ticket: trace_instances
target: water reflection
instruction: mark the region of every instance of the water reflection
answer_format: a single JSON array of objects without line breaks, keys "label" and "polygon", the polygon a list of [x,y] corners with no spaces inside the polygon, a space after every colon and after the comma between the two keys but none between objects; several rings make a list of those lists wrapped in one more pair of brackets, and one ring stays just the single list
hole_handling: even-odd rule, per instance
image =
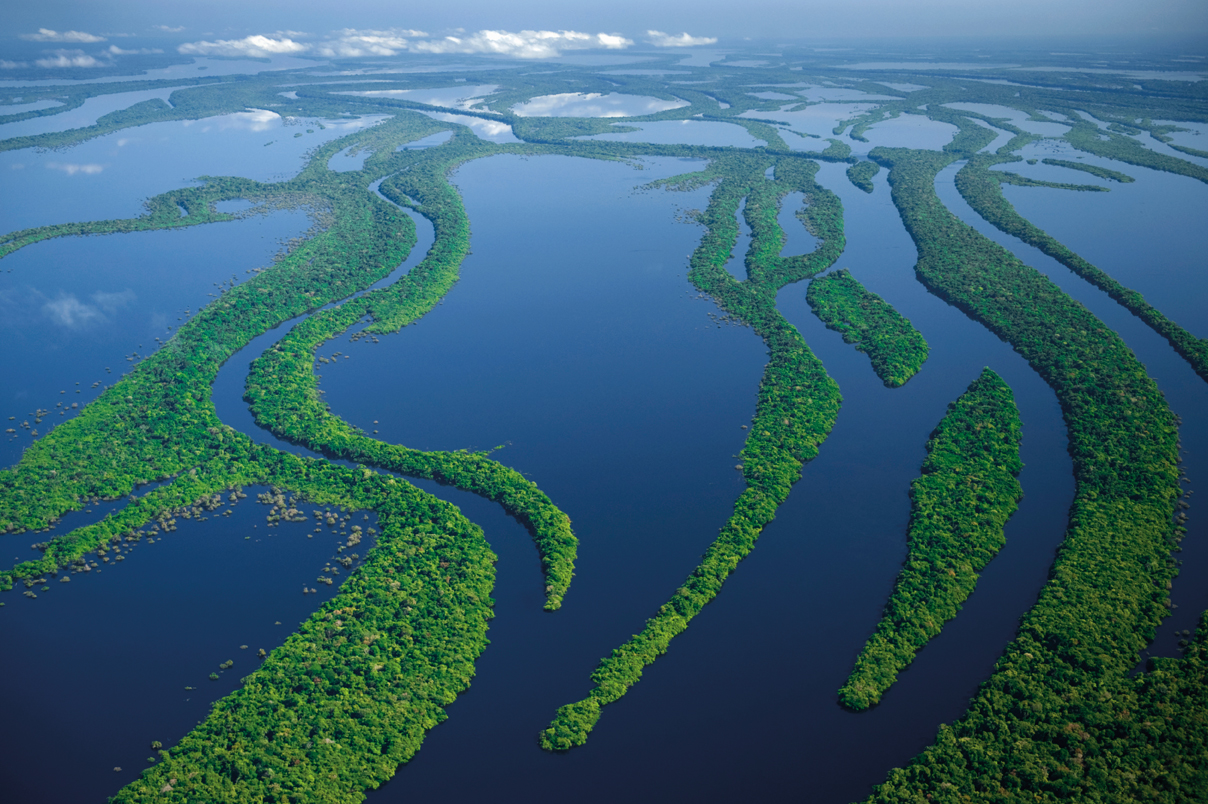
[{"label": "water reflection", "polygon": [[561,93],[536,97],[525,103],[515,106],[512,111],[521,116],[580,117],[618,117],[639,116],[689,106],[688,101],[668,101],[646,96],[638,96],[615,93],[604,95],[597,93]]},{"label": "water reflection", "polygon": [[170,95],[179,88],[167,88],[152,90],[107,94],[85,100],[81,106],[59,113],[0,125],[0,139],[41,134],[91,126],[101,117],[112,112],[128,108],[137,103],[156,98],[167,101]]},{"label": "water reflection", "polygon": [[[1135,183],[1099,182],[1111,189],[1106,193],[1075,193],[1058,189],[1003,186],[1003,192],[1020,214],[1121,283],[1141,293],[1147,301],[1199,338],[1208,337],[1208,318],[1203,315],[1203,300],[1208,284],[1202,256],[1208,251],[1208,233],[1202,225],[1203,210],[1208,208],[1208,186],[1191,178],[1098,159],[1083,159],[1087,163],[1122,171],[1135,178]],[[1034,166],[1016,163],[1009,168],[1024,175],[1056,181],[1096,183],[1089,174],[1040,164]]]},{"label": "water reflection", "polygon": [[856,89],[832,86],[808,86],[807,88],[800,90],[800,94],[811,102],[828,101],[888,101],[901,100],[897,97],[864,92]]},{"label": "water reflection", "polygon": [[116,75],[87,79],[71,80],[61,79],[25,80],[10,81],[0,80],[1,87],[75,85],[129,81],[133,78],[144,80],[156,80],[180,78],[195,78],[203,76],[246,74],[255,75],[263,72],[289,70],[316,66],[316,60],[282,56],[274,56],[264,60],[198,58],[189,63],[173,65],[165,68],[142,71],[135,74]]},{"label": "water reflection", "polygon": [[0,105],[0,115],[8,115],[17,114],[51,108],[63,105],[60,101],[52,100],[40,100],[35,102],[23,103],[15,103],[8,105]]},{"label": "water reflection", "polygon": [[791,125],[797,130],[825,138],[835,136],[833,130],[842,122],[875,108],[875,104],[863,103],[822,103],[808,106],[800,111],[769,111],[745,112],[739,116],[782,121]]},{"label": "water reflection", "polygon": [[744,128],[734,124],[710,121],[692,120],[660,121],[638,124],[638,131],[593,135],[575,138],[585,140],[605,140],[659,144],[683,144],[722,147],[729,146],[733,147],[752,148],[767,144],[753,136]]},{"label": "water reflection", "polygon": [[1045,122],[1031,120],[1026,112],[1005,106],[990,104],[957,102],[944,104],[948,108],[979,113],[992,118],[1006,118],[1012,125],[1027,132],[1047,137],[1061,137],[1069,130],[1070,126],[1055,122]]},{"label": "water reflection", "polygon": [[[44,435],[54,426],[75,416],[85,405],[151,353],[200,308],[223,293],[222,287],[246,280],[249,270],[268,264],[283,240],[299,235],[311,222],[302,212],[277,212],[232,222],[167,231],[140,232],[89,238],[60,238],[30,245],[4,258],[0,297],[0,374],[6,379],[0,389],[0,419],[28,420],[32,426],[0,441],[0,466],[11,466],[33,439],[32,429]],[[30,416],[38,410],[47,410],[46,416]]]},{"label": "water reflection", "polygon": [[940,150],[951,141],[958,132],[958,128],[953,125],[932,120],[924,115],[901,114],[897,117],[880,122],[868,128],[863,134],[868,143],[853,143],[853,151],[864,153],[878,146]]},{"label": "water reflection", "polygon": [[469,86],[463,85],[457,87],[433,89],[400,89],[353,91],[338,92],[334,94],[373,97],[398,98],[431,105],[467,110],[472,109],[482,102],[484,97],[495,93],[499,89],[498,84]]},{"label": "water reflection", "polygon": [[778,223],[785,235],[785,244],[781,251],[780,256],[796,256],[810,253],[817,247],[818,241],[805,227],[804,222],[795,214],[805,206],[805,195],[801,192],[788,193],[782,200],[781,208],[778,214]]},{"label": "water reflection", "polygon": [[28,149],[0,153],[0,170],[6,191],[0,194],[0,221],[5,232],[54,223],[136,217],[143,212],[142,199],[191,184],[194,176],[237,175],[259,181],[281,180],[296,174],[305,165],[308,151],[324,143],[382,121],[385,115],[339,120],[318,120],[311,118],[282,118],[270,111],[259,110],[190,121],[154,123],[95,138],[55,152],[40,152]]},{"label": "water reflection", "polygon": [[458,114],[422,111],[422,113],[439,121],[459,124],[469,127],[479,138],[489,141],[498,143],[521,142],[513,133],[511,125],[500,121]]},{"label": "water reflection", "polygon": [[843,65],[843,69],[862,70],[885,70],[896,71],[925,70],[979,70],[1009,68],[1017,68],[1019,65],[1003,63],[937,62],[904,62],[900,61],[896,62],[882,61],[884,62],[863,62]]}]

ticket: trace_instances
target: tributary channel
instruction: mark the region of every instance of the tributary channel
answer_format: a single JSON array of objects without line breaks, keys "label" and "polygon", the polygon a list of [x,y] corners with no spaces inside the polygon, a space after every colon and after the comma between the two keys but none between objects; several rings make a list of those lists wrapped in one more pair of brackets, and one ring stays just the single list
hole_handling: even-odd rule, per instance
[{"label": "tributary channel", "polygon": [[[915,254],[880,173],[870,196],[849,185],[842,165],[824,164],[817,180],[844,200],[847,249],[838,262],[913,321],[933,349],[921,372],[901,389],[885,389],[864,356],[821,325],[805,305],[805,282],[783,289],[777,302],[839,384],[845,400],[836,427],[757,546],[723,590],[623,700],[606,708],[589,744],[562,756],[541,752],[535,738],[559,706],[583,697],[597,661],[631,635],[674,592],[725,521],[743,482],[733,467],[751,417],[767,350],[750,329],[717,323],[684,274],[701,227],[675,223],[677,209],[704,208],[708,189],[683,194],[635,189],[647,181],[693,170],[696,162],[650,158],[640,173],[623,164],[555,157],[498,156],[464,164],[453,176],[471,219],[473,249],[452,292],[428,316],[392,336],[324,344],[321,386],[334,413],[382,440],[424,449],[501,449],[493,457],[526,473],[571,517],[580,545],[576,576],[560,612],[544,613],[537,556],[527,532],[492,503],[430,482],[419,485],[455,503],[483,529],[499,559],[491,637],[470,690],[449,707],[449,720],[430,732],[420,753],[369,800],[533,799],[556,794],[575,801],[778,800],[844,802],[856,799],[931,742],[938,724],[958,718],[1040,589],[1064,532],[1073,486],[1063,424],[1054,394],[1010,347],[924,289],[913,276]],[[191,724],[146,696],[147,685],[195,684],[208,702],[233,686],[203,678],[220,661],[234,657],[237,671],[253,666],[238,645],[273,641],[251,625],[287,629],[317,603],[296,589],[328,557],[330,536],[271,532],[286,549],[256,566],[239,554],[260,509],[244,502],[231,517],[189,524],[160,545],[140,547],[123,567],[33,602],[10,596],[0,618],[7,650],[22,662],[0,679],[7,700],[53,695],[54,706],[27,708],[6,730],[8,776],[40,781],[21,800],[62,800],[62,768],[90,766],[72,800],[101,799],[129,778],[99,746],[120,731],[131,746],[157,738],[169,747]],[[1007,546],[985,571],[975,594],[873,711],[855,715],[839,708],[835,694],[876,622],[904,557],[909,482],[918,475],[927,439],[947,408],[987,364],[1012,386],[1024,421],[1024,499],[1007,528]],[[213,390],[222,420],[262,442],[272,438],[253,423],[241,398],[247,363],[285,333],[283,325],[227,361]],[[197,617],[260,583],[270,592],[245,595],[235,619]],[[139,672],[129,656],[128,638],[143,640],[160,663]],[[90,660],[55,644],[90,644]],[[187,573],[192,594],[168,595]],[[205,647],[191,653],[175,646],[178,639]],[[147,556],[174,556],[169,567]]]}]

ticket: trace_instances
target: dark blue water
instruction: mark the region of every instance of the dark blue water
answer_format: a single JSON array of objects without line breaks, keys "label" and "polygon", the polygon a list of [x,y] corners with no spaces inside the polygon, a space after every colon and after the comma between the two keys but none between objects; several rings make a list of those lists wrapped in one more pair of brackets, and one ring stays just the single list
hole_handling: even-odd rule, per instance
[{"label": "dark blue water", "polygon": [[747,280],[747,271],[745,262],[752,240],[752,231],[745,218],[745,209],[747,198],[742,198],[735,213],[738,230],[738,235],[730,256],[724,267],[736,279],[741,282]]},{"label": "dark blue water", "polygon": [[[0,637],[9,660],[0,664],[0,705],[5,713],[5,728],[0,730],[0,782],[6,801],[35,802],[102,801],[147,768],[153,740],[170,747],[207,715],[211,703],[239,687],[241,678],[259,666],[256,650],[272,651],[321,603],[339,590],[316,581],[342,541],[328,529],[313,534],[313,522],[266,527],[267,508],[254,499],[263,488],[249,486],[229,517],[211,511],[206,522],[178,518],[178,529],[151,543],[144,540],[122,561],[100,562],[92,572],[46,578],[49,592],[35,586],[36,601],[7,592],[0,614]],[[354,521],[365,526],[376,523],[356,513]],[[229,659],[236,663],[230,670],[220,671],[218,665]],[[302,595],[303,585],[320,591]]]},{"label": "dark blue water", "polygon": [[[912,320],[933,348],[921,372],[901,389],[885,389],[864,356],[822,326],[804,303],[805,283],[783,289],[777,302],[843,389],[844,404],[834,431],[761,539],[718,596],[623,700],[607,708],[588,745],[562,756],[541,752],[535,738],[559,706],[583,697],[598,659],[634,633],[682,581],[728,516],[743,482],[733,467],[751,416],[767,350],[750,329],[717,324],[684,275],[701,227],[674,223],[677,208],[704,208],[708,193],[634,192],[639,184],[694,169],[692,162],[650,159],[642,173],[621,164],[563,158],[499,156],[467,163],[454,174],[472,223],[472,248],[458,284],[431,314],[397,334],[350,343],[342,336],[319,351],[352,355],[320,369],[332,411],[383,440],[426,449],[493,448],[497,459],[526,473],[570,516],[581,543],[575,579],[561,612],[545,614],[539,564],[528,533],[494,504],[449,488],[421,483],[480,523],[499,558],[495,618],[474,682],[412,760],[372,800],[536,799],[553,789],[568,800],[854,800],[931,742],[938,724],[958,718],[1036,596],[1064,531],[1073,485],[1057,399],[1016,353],[961,313],[928,294],[912,274],[916,255],[879,174],[871,196],[850,186],[842,165],[823,165],[818,181],[843,199],[848,247],[838,263]],[[0,675],[11,724],[0,744],[0,781],[20,801],[96,800],[113,792],[143,766],[150,739],[170,745],[203,716],[208,702],[233,688],[257,647],[269,649],[318,602],[298,588],[321,570],[335,543],[302,525],[265,531],[262,510],[245,499],[232,517],[185,523],[161,543],[139,546],[123,565],[52,587],[35,601],[5,594],[0,634],[13,657]],[[928,435],[953,401],[987,364],[1013,386],[1024,422],[1024,501],[1007,528],[1007,546],[987,568],[973,597],[874,710],[856,716],[839,708],[834,695],[877,621],[904,556],[909,483],[918,473]],[[240,399],[248,362],[285,333],[285,325],[255,341],[226,363],[214,387],[214,401],[223,420],[265,442]],[[232,259],[205,260],[225,270],[199,279],[198,304],[228,275],[236,252],[255,268],[276,248],[274,237],[258,255],[252,242],[230,241]],[[56,366],[51,385],[98,363],[54,356],[11,365],[5,375],[33,383],[44,364]],[[1174,594],[1187,625],[1204,606],[1180,579]],[[171,250],[173,260],[148,260],[147,274],[191,251],[214,255],[225,239]],[[217,683],[204,676],[228,657],[237,665]],[[174,236],[273,221],[276,217],[170,233]],[[421,246],[395,274],[409,270],[432,235],[420,225]],[[94,246],[152,234],[70,241]]]},{"label": "dark blue water", "polygon": [[[158,347],[157,338],[166,340],[182,323],[220,293],[219,284],[245,281],[248,270],[268,265],[284,241],[309,228],[310,220],[303,212],[277,212],[270,215],[176,230],[53,239],[27,246],[0,261],[0,363],[0,422],[19,431],[0,440],[0,466],[15,464],[36,428],[42,434],[71,416]],[[33,415],[39,409],[51,411],[39,424]],[[30,429],[19,427],[28,420]]]},{"label": "dark blue water", "polygon": [[[243,396],[250,363],[285,336],[304,315],[281,324],[255,338],[228,359],[221,369],[212,387],[212,400],[219,418],[226,424],[250,436],[254,440],[294,454],[316,456],[310,450],[280,439],[257,424]],[[364,292],[389,286],[423,260],[434,241],[434,230],[431,222],[407,208],[400,207],[416,224],[417,243],[405,260],[386,277],[370,285]],[[384,199],[378,190],[381,180],[371,184],[371,189]]]},{"label": "dark blue water", "polygon": [[[1173,631],[1196,628],[1199,616],[1208,606],[1208,533],[1195,493],[1204,487],[1201,480],[1208,468],[1208,386],[1160,336],[1108,296],[1044,254],[986,224],[964,201],[954,187],[955,165],[942,171],[935,186],[945,205],[966,222],[1016,254],[1022,261],[1046,274],[1068,294],[1086,306],[1124,339],[1157,383],[1172,410],[1181,417],[1180,438],[1183,451],[1183,468],[1192,482],[1183,486],[1193,491],[1185,541],[1176,555],[1184,564],[1171,595],[1175,607],[1149,650],[1155,655],[1176,655],[1178,638]],[[1016,207],[1033,222],[1088,259],[1087,251],[1094,251],[1094,239],[1108,232],[1128,232],[1130,236],[1119,238],[1125,258],[1095,263],[1125,284],[1138,279],[1137,273],[1124,280],[1128,254],[1140,255],[1149,251],[1188,255],[1205,238],[1201,227],[1166,228],[1156,221],[1152,228],[1137,227],[1136,220],[1145,213],[1117,205],[1101,206],[1102,218],[1084,221],[1084,230],[1064,222],[1067,212],[1077,221],[1082,214],[1075,204],[1042,206],[1029,198],[1030,205]],[[1177,198],[1160,201],[1155,197],[1185,193],[1188,200],[1203,194],[1203,185],[1192,179],[1175,176],[1176,185],[1167,184],[1165,174],[1126,166],[1141,191],[1153,193],[1152,200],[1176,216]],[[1187,296],[1204,292],[1203,276],[1186,287]],[[1021,187],[1051,194],[1061,191]],[[1078,192],[1078,198],[1104,195]],[[1148,290],[1158,290],[1158,282],[1150,281]]]},{"label": "dark blue water", "polygon": [[[802,330],[844,389],[845,406],[835,431],[751,556],[730,579],[725,589],[622,701],[607,708],[587,747],[557,757],[541,752],[534,738],[558,706],[583,696],[597,659],[628,636],[680,582],[725,516],[738,484],[710,483],[742,441],[739,433],[698,457],[702,445],[727,434],[726,416],[697,429],[675,429],[659,414],[665,404],[695,418],[728,404],[749,417],[755,364],[744,384],[728,379],[704,405],[691,387],[709,376],[706,366],[677,379],[666,403],[661,383],[625,362],[626,373],[601,386],[596,366],[577,367],[569,355],[586,351],[568,313],[535,339],[526,297],[562,279],[507,253],[554,225],[583,247],[579,265],[600,250],[590,231],[626,231],[626,245],[644,234],[631,212],[581,196],[590,230],[537,199],[521,212],[500,207],[498,194],[518,192],[534,181],[560,198],[560,182],[533,159],[523,173],[501,172],[496,159],[466,165],[457,176],[475,227],[474,253],[491,255],[489,264],[468,263],[444,310],[471,336],[436,317],[396,336],[399,350],[377,359],[387,340],[326,371],[323,382],[334,411],[387,440],[444,447],[493,445],[484,432],[515,442],[496,456],[531,475],[571,516],[582,542],[575,582],[560,613],[542,614],[537,561],[524,531],[486,502],[435,488],[482,525],[500,558],[491,646],[481,658],[473,687],[450,708],[450,720],[430,733],[420,754],[371,799],[504,797],[519,800],[556,788],[573,801],[782,799],[841,802],[858,797],[929,742],[938,723],[957,718],[1039,590],[1061,537],[1072,489],[1059,410],[1052,394],[1010,348],[925,291],[913,278],[914,251],[882,184],[872,197],[850,187],[840,165],[823,168],[822,181],[848,203],[848,250],[842,262],[910,317],[938,344],[927,367],[902,390],[885,389],[863,356],[822,327],[805,305],[803,285],[782,291],[781,308]],[[1027,423],[1024,480],[1029,496],[1008,530],[1009,545],[985,574],[978,593],[874,712],[856,716],[839,709],[834,695],[878,618],[904,554],[909,481],[917,476],[927,438],[947,407],[989,363],[1015,387]],[[542,398],[577,383],[596,393],[623,386],[581,413]],[[640,275],[619,275],[612,316],[638,323],[625,309],[651,296],[631,291]],[[561,363],[531,374],[474,334],[487,331],[539,366],[557,352]],[[558,166],[558,177],[601,187],[603,166]],[[516,385],[536,385],[523,401],[535,420],[517,412]],[[675,350],[674,331],[664,331],[647,349]],[[525,446],[546,437],[558,444],[557,452],[530,453]],[[649,400],[646,412],[628,405],[631,383]],[[575,319],[589,318],[594,305],[573,294]],[[717,343],[702,344],[714,364],[726,360]],[[619,418],[633,434],[601,426]],[[597,289],[601,281],[590,272],[579,278]],[[747,329],[717,331],[755,339]]]},{"label": "dark blue water", "polygon": [[[1089,175],[1041,164],[1026,167],[1038,177],[1056,181],[1099,184],[1108,187],[1110,192],[1073,192],[1054,189],[1004,186],[1004,194],[1020,214],[1126,286],[1143,294],[1147,301],[1197,337],[1208,338],[1208,319],[1202,302],[1208,292],[1208,267],[1204,261],[1208,248],[1208,232],[1203,223],[1208,204],[1208,185],[1184,176],[1096,159],[1080,160],[1123,172],[1137,179],[1132,183],[1103,182]],[[1066,174],[1061,178],[1046,177],[1044,171]]]},{"label": "dark blue water", "polygon": [[4,192],[0,194],[0,225],[5,233],[31,227],[60,223],[134,217],[143,213],[143,199],[192,183],[197,177],[233,175],[261,181],[279,181],[296,175],[306,163],[305,154],[315,147],[383,120],[382,115],[339,121],[292,118],[287,122],[273,112],[258,110],[198,120],[157,123],[119,131],[64,149],[44,151],[25,149],[0,153],[0,172],[4,177]]},{"label": "dark blue water", "polygon": [[82,128],[95,124],[100,117],[115,111],[128,108],[138,103],[153,99],[168,100],[175,88],[160,89],[115,93],[88,98],[78,107],[55,114],[0,125],[0,139],[22,136],[27,136],[76,128]]},{"label": "dark blue water", "polygon": [[817,246],[818,241],[805,227],[803,222],[797,217],[797,213],[806,205],[803,193],[795,192],[787,194],[782,200],[778,217],[778,223],[785,235],[785,245],[781,252],[781,256],[794,256],[807,254],[814,250]]}]

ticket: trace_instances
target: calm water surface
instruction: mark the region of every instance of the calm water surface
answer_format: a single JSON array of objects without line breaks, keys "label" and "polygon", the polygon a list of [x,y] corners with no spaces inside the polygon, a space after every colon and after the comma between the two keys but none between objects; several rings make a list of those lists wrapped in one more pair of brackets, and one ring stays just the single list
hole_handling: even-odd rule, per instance
[{"label": "calm water surface", "polygon": [[608,140],[626,142],[642,142],[662,144],[673,144],[680,143],[694,145],[727,146],[750,148],[765,145],[764,141],[754,137],[743,127],[728,123],[694,120],[660,121],[636,124],[617,124],[639,128],[639,131],[592,135],[574,138],[585,140]]},{"label": "calm water surface", "polygon": [[[253,111],[198,120],[157,123],[120,131],[61,150],[43,151],[28,149],[0,153],[0,173],[4,178],[5,193],[0,193],[0,217],[6,232],[49,224],[134,217],[144,213],[143,199],[194,183],[199,175],[236,175],[260,181],[280,181],[296,175],[306,164],[305,154],[316,146],[382,121],[385,117],[375,116],[346,121],[299,120],[297,125],[287,125],[274,112]],[[8,267],[0,264],[0,274]]]},{"label": "calm water surface", "polygon": [[[239,688],[241,678],[259,666],[256,650],[278,647],[317,605],[339,591],[316,580],[342,540],[326,529],[312,535],[313,523],[286,523],[269,529],[266,524],[267,507],[257,504],[254,496],[265,488],[249,487],[228,518],[213,511],[207,521],[179,519],[178,529],[153,543],[141,542],[122,563],[103,563],[90,573],[70,575],[71,583],[48,577],[49,592],[36,587],[36,601],[9,592],[0,615],[0,636],[8,656],[21,659],[0,664],[0,702],[7,716],[0,737],[0,781],[7,800],[32,803],[104,801],[148,766],[154,740],[171,747],[208,714],[210,703]],[[227,659],[236,662],[231,670],[218,670]],[[322,591],[302,595],[303,584]],[[220,672],[217,682],[207,679],[210,672]]]},{"label": "calm water surface", "polygon": [[[72,415],[60,416],[59,402],[69,409],[74,402],[81,408],[158,347],[156,338],[164,339],[219,292],[216,283],[248,278],[247,270],[268,265],[286,239],[297,236],[310,226],[310,218],[303,212],[278,212],[269,215],[175,230],[52,239],[28,246],[0,260],[0,339],[0,372],[6,379],[0,390],[0,422],[14,415],[17,423],[27,420],[42,433]],[[32,440],[28,430],[18,428],[19,435],[0,439],[0,467],[17,462],[22,451]],[[54,411],[39,426],[30,415],[39,408]]]},{"label": "calm water surface", "polygon": [[[944,204],[967,223],[1016,254],[1024,262],[1041,271],[1123,337],[1163,392],[1171,409],[1184,420],[1179,432],[1184,462],[1182,466],[1192,482],[1184,487],[1194,491],[1203,487],[1200,480],[1208,470],[1208,386],[1160,336],[1108,296],[1044,254],[1001,232],[981,220],[956,192],[954,180],[956,164],[942,171],[935,186]],[[1165,622],[1150,650],[1154,655],[1176,655],[1176,629],[1196,629],[1200,613],[1208,608],[1208,529],[1193,496],[1185,540],[1176,557],[1184,563],[1171,595],[1176,607]],[[1188,227],[1172,231],[1155,227],[1128,229],[1137,210],[1118,208],[1114,231],[1123,251],[1134,246],[1138,253],[1166,248],[1203,250],[1203,228]],[[1203,184],[1182,176],[1176,186],[1163,184],[1168,174],[1128,167],[1143,192],[1161,188],[1190,202],[1203,192]],[[1048,214],[1029,218],[1084,256],[1094,233],[1066,231],[1057,236],[1065,217],[1051,207]],[[1119,262],[1096,263],[1125,284]],[[1062,212],[1081,212],[1074,204],[1061,206]],[[1127,230],[1138,243],[1117,236]],[[1078,193],[1097,198],[1108,194]],[[1088,228],[1103,223],[1087,221]],[[1201,283],[1192,291],[1203,293]],[[1029,187],[1048,193],[1062,192]]]},{"label": "calm water surface", "polygon": [[[589,745],[562,756],[541,752],[535,738],[559,706],[584,696],[597,660],[634,633],[682,581],[728,516],[743,483],[733,466],[752,414],[767,349],[749,328],[718,325],[684,275],[701,227],[675,223],[678,209],[705,208],[708,188],[686,193],[636,190],[642,183],[698,168],[699,162],[651,158],[640,173],[626,165],[568,158],[499,156],[466,163],[454,176],[472,222],[472,248],[457,285],[429,316],[376,344],[336,339],[319,350],[352,355],[322,367],[322,386],[334,412],[383,440],[425,449],[502,448],[494,457],[530,476],[571,518],[581,543],[574,582],[561,612],[544,613],[539,562],[527,532],[493,503],[427,482],[419,485],[457,504],[482,527],[499,558],[495,620],[472,687],[374,801],[538,798],[555,789],[572,801],[854,800],[932,741],[937,725],[957,719],[1037,595],[1064,531],[1073,485],[1061,414],[1053,393],[1009,346],[928,292],[914,278],[915,251],[890,200],[883,171],[871,196],[851,186],[841,164],[823,164],[817,180],[844,201],[847,248],[838,263],[912,320],[933,348],[921,372],[901,389],[885,389],[864,356],[821,325],[804,303],[805,283],[784,288],[777,303],[840,385],[845,400],[833,433],[726,588],[623,700],[607,707]],[[161,543],[140,545],[127,562],[54,587],[33,602],[8,594],[0,631],[14,656],[0,675],[11,724],[3,739],[0,781],[22,801],[100,800],[144,768],[151,739],[173,744],[255,663],[248,653],[277,646],[318,601],[300,593],[335,548],[330,533],[306,538],[307,525],[266,530],[259,507],[245,499],[230,516],[185,524]],[[1007,545],[985,571],[974,595],[874,710],[856,716],[839,708],[835,694],[878,619],[904,556],[909,488],[944,410],[988,364],[1012,386],[1024,420],[1024,499],[1007,528]],[[110,366],[138,343],[145,316],[106,314],[98,294],[135,293],[131,304],[174,312],[205,302],[214,282],[264,263],[280,239],[305,227],[305,217],[280,214],[210,228],[45,242],[6,258],[2,289],[28,285],[53,302],[58,288],[102,312],[113,329],[104,349],[34,319],[46,310],[26,303],[38,349],[0,369],[54,405],[60,385]],[[1208,453],[1205,386],[1165,344],[1073,280],[1069,285],[1132,344],[1185,420],[1183,442],[1193,455]],[[213,394],[222,420],[264,442],[240,398],[248,361],[286,332],[284,326],[258,339],[223,367]],[[1170,627],[1190,627],[1207,602],[1208,552],[1192,527]],[[793,214],[803,201],[794,193],[780,211],[791,255],[812,246]],[[945,204],[964,217],[948,171],[937,184]],[[432,238],[421,222],[419,247],[393,275],[410,270]],[[216,683],[204,676],[228,657],[237,664]],[[919,137],[952,133],[928,127]]]}]

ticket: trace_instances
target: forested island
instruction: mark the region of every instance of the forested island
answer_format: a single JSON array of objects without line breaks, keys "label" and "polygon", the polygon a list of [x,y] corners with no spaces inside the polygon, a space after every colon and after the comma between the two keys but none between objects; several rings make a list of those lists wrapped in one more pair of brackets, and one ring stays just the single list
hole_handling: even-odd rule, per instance
[{"label": "forested island", "polygon": [[[58,584],[116,559],[255,485],[271,488],[272,525],[310,505],[376,516],[371,547],[341,535],[339,588],[182,738],[160,747],[112,801],[358,801],[394,777],[472,683],[495,614],[496,556],[483,531],[432,483],[495,503],[530,534],[541,576],[539,601],[552,621],[576,607],[575,571],[591,552],[573,511],[502,451],[393,444],[345,419],[322,399],[320,352],[339,338],[404,337],[455,293],[474,242],[474,222],[456,182],[457,171],[485,159],[555,157],[643,167],[646,160],[683,160],[682,173],[634,183],[636,191],[708,199],[683,216],[700,240],[680,266],[684,293],[711,306],[710,329],[736,325],[767,354],[734,457],[733,503],[678,586],[643,591],[647,619],[588,635],[599,664],[555,689],[563,705],[532,704],[532,751],[592,753],[592,731],[649,705],[650,695],[628,695],[647,672],[692,673],[669,660],[689,627],[742,587],[747,562],[840,431],[845,395],[825,355],[854,352],[880,391],[904,399],[934,368],[932,322],[890,300],[887,281],[841,269],[852,223],[846,204],[890,203],[915,249],[911,282],[1005,344],[1059,406],[1074,480],[1064,537],[1035,596],[954,720],[932,724],[928,747],[898,768],[885,761],[865,801],[1189,801],[1208,795],[1206,622],[1182,635],[1182,656],[1157,658],[1135,672],[1168,615],[1189,515],[1178,414],[1133,343],[1042,269],[972,227],[936,193],[943,174],[981,220],[1054,260],[1155,334],[1202,383],[1208,379],[1208,347],[1191,320],[1179,320],[1027,219],[1002,187],[1075,199],[1119,193],[1156,171],[1195,186],[1208,182],[1203,153],[1172,138],[1208,125],[1200,83],[1141,75],[1120,92],[1111,73],[1004,69],[871,66],[789,50],[751,65],[737,51],[701,66],[651,52],[624,71],[560,62],[532,72],[484,59],[418,72],[376,71],[371,85],[340,71],[355,60],[299,70],[20,88],[20,102],[55,99],[59,106],[0,117],[0,125],[50,119],[114,91],[165,91],[84,125],[0,139],[0,154],[62,153],[117,132],[264,110],[281,120],[374,121],[309,149],[298,173],[275,181],[216,175],[162,188],[132,217],[40,225],[0,234],[0,276],[10,258],[67,239],[214,227],[283,210],[304,211],[313,224],[266,268],[229,283],[93,397],[37,431],[49,408],[8,432],[24,449],[0,474],[0,533],[15,546],[33,541],[38,557],[0,567],[1,618],[18,618]],[[851,674],[826,700],[846,718],[875,718],[962,611],[1010,538],[1009,521],[1030,490],[1019,479],[1030,432],[1013,390],[993,363],[927,425],[935,430],[912,446],[915,481],[894,491],[903,501],[895,577],[850,638],[864,648],[839,660]],[[619,95],[656,100],[663,110],[617,117],[529,115],[518,110],[540,99]],[[258,428],[246,431],[221,418],[211,395],[220,370],[236,357],[249,365],[242,397]],[[894,125],[924,125],[936,147],[896,147]],[[834,130],[812,133],[799,113],[836,105]],[[721,126],[737,144],[688,144],[698,126]],[[432,245],[421,256],[413,214],[432,224]],[[278,326],[281,334],[259,355],[239,351]],[[454,104],[423,91],[477,89]],[[806,324],[785,299],[806,301],[818,320]],[[342,153],[364,157],[352,170],[330,167]],[[794,539],[843,540],[852,534],[801,532]],[[301,450],[291,453],[266,442],[264,432]],[[725,267],[734,258],[746,268],[741,281]],[[679,701],[699,717],[711,704]],[[792,699],[778,716],[795,721]]]}]

